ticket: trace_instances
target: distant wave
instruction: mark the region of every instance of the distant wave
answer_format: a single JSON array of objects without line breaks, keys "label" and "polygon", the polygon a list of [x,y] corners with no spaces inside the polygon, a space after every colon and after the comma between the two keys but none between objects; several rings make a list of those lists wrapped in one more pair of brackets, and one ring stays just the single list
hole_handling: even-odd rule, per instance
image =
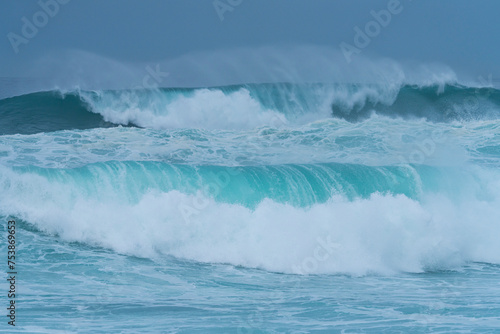
[{"label": "distant wave", "polygon": [[176,88],[148,90],[82,91],[61,92],[57,91],[34,93],[0,100],[0,117],[5,120],[0,127],[0,134],[28,134],[69,129],[85,129],[123,125],[160,129],[190,128],[211,129],[250,129],[261,126],[279,127],[289,125],[300,124],[332,117],[344,119],[350,122],[359,122],[376,114],[390,117],[413,118],[423,118],[433,122],[468,121],[500,118],[500,91],[493,88],[476,88],[457,85],[425,86],[406,85],[401,87],[353,84],[284,84],[251,84],[206,88]]},{"label": "distant wave", "polygon": [[374,114],[396,117],[409,118],[424,118],[430,121],[438,122],[483,120],[488,119],[497,119],[500,115],[500,91],[493,88],[477,88],[454,85],[421,87],[412,85],[402,87],[397,93],[395,97],[382,96],[366,87],[350,87],[345,96],[352,97],[358,95],[356,99],[337,99],[332,105],[332,112],[335,117],[343,118],[349,121],[359,121],[367,118]]}]

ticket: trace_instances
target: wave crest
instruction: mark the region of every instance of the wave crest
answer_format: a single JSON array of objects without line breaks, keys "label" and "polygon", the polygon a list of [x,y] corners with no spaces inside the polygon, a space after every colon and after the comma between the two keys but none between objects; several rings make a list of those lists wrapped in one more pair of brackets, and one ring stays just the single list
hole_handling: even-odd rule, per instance
[{"label": "wave crest", "polygon": [[[203,191],[202,184],[192,183],[193,191],[179,190],[188,180],[186,172],[179,169],[169,174],[154,164],[138,166],[135,174],[126,165],[109,163],[99,167],[61,171],[38,169],[27,171],[0,168],[0,215],[11,215],[32,223],[40,230],[59,235],[63,240],[80,242],[112,249],[118,252],[143,257],[171,256],[203,262],[230,264],[296,274],[345,273],[360,275],[369,273],[418,272],[426,270],[455,268],[468,261],[500,263],[500,245],[497,239],[500,202],[497,172],[475,169],[468,174],[443,172],[440,177],[426,176],[428,185],[418,197],[413,199],[404,194],[372,192],[366,196],[349,199],[343,192],[306,206],[301,206],[279,198],[271,189],[257,189],[264,197],[254,206],[249,206],[247,194],[227,184],[228,193],[235,195],[231,200],[211,196]],[[302,194],[304,187],[313,184],[314,180],[302,180],[303,186],[295,191]],[[246,176],[257,178],[266,176],[263,170],[260,176],[255,173]]]},{"label": "wave crest", "polygon": [[469,121],[499,119],[500,113],[500,91],[493,88],[476,88],[453,85],[410,86],[362,84],[284,84],[252,84],[196,89],[186,88],[139,90],[51,92],[27,94],[23,96],[0,100],[0,116],[11,121],[0,128],[0,134],[27,134],[68,129],[83,129],[121,125],[142,127],[154,129],[171,129],[194,128],[212,130],[241,130],[262,127],[293,127],[333,117],[353,122],[362,121],[376,114],[395,118],[414,119],[423,118],[431,122]]}]

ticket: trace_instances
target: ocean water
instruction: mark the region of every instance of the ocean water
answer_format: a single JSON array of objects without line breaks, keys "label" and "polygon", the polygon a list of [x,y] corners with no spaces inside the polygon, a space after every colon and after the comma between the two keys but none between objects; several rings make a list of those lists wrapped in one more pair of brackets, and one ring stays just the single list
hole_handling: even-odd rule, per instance
[{"label": "ocean water", "polygon": [[[2,241],[7,239],[7,220],[15,219],[17,226],[16,332],[35,333],[499,333],[500,327],[500,91],[494,88],[446,84],[409,85],[276,83],[199,88],[40,92],[0,99],[0,212]],[[6,308],[8,286],[5,280],[2,286],[2,303]],[[13,333],[4,316],[0,331]],[[0,252],[7,256],[7,242],[1,242]]]}]

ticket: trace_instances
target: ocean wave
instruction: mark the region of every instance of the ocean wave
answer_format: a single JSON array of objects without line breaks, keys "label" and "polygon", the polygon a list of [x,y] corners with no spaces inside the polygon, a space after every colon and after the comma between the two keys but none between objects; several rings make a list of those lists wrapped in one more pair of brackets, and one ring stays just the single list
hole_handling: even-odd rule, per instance
[{"label": "ocean wave", "polygon": [[284,84],[252,84],[207,88],[100,91],[45,92],[31,94],[0,100],[0,116],[10,121],[0,128],[0,134],[26,134],[67,129],[84,129],[122,125],[135,126],[156,129],[172,129],[193,128],[213,130],[246,130],[264,126],[277,127],[291,127],[334,117],[353,122],[358,122],[376,115],[408,119],[425,119],[432,122],[471,121],[497,119],[500,114],[500,91],[493,88],[478,88],[455,85],[435,85],[419,86],[413,85],[335,84]]},{"label": "ocean wave", "polygon": [[156,163],[122,163],[111,162],[78,169],[0,168],[0,214],[22,219],[42,231],[57,235],[65,241],[75,241],[108,248],[120,253],[152,258],[168,256],[208,263],[222,263],[296,274],[341,273],[360,275],[369,273],[418,272],[427,270],[455,268],[468,261],[500,263],[500,247],[497,241],[500,200],[498,171],[474,167],[467,170],[434,168],[423,166],[392,168],[370,168],[362,166],[289,166],[243,170],[196,166],[172,166]]}]

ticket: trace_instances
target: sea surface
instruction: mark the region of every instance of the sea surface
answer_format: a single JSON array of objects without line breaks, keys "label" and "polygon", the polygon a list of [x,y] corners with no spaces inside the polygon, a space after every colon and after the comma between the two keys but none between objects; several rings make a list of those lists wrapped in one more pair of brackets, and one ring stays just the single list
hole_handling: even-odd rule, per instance
[{"label": "sea surface", "polygon": [[[120,90],[53,90],[0,99],[0,255],[7,258],[7,220],[16,220],[16,332],[35,333],[500,333],[500,91],[491,87],[472,87],[456,83],[415,85],[273,83],[201,88],[175,88]],[[6,318],[8,283],[4,279],[0,291],[3,314],[0,332],[14,333]]]}]

